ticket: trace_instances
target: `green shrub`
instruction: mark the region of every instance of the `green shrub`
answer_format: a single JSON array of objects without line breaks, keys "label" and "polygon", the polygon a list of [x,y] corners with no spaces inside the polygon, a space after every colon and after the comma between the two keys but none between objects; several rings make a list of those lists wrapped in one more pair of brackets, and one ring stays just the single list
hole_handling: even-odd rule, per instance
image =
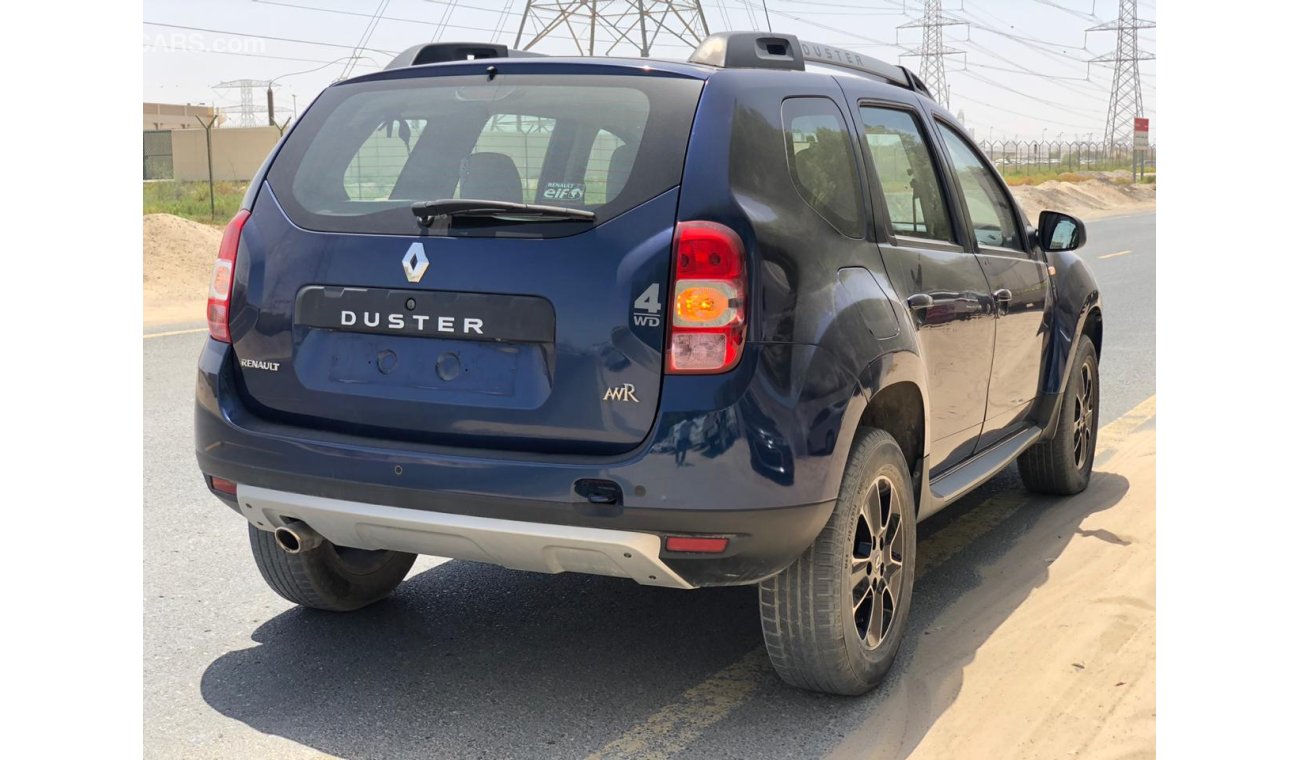
[{"label": "green shrub", "polygon": [[238,210],[247,187],[247,182],[222,181],[215,183],[215,218],[211,210],[208,182],[204,181],[199,182],[163,180],[143,182],[143,214],[167,213],[204,223],[224,225]]}]

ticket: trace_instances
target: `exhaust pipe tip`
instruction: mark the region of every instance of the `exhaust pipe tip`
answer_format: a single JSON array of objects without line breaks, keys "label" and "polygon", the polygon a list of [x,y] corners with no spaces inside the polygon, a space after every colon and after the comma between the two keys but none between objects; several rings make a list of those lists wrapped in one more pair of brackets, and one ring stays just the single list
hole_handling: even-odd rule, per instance
[{"label": "exhaust pipe tip", "polygon": [[276,528],[273,534],[278,547],[288,554],[295,555],[310,551],[320,545],[324,538],[317,532],[301,521],[295,520],[289,520],[282,526]]}]

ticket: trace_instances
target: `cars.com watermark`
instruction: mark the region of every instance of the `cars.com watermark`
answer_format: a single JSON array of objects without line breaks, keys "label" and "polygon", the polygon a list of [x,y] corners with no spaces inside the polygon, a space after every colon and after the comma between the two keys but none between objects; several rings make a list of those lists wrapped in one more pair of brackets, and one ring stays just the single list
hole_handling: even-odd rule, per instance
[{"label": "cars.com watermark", "polygon": [[149,50],[162,51],[182,51],[249,54],[250,53],[261,54],[266,52],[266,41],[258,38],[235,36],[212,36],[196,32],[172,32],[168,33],[144,33],[143,38],[144,47]]}]

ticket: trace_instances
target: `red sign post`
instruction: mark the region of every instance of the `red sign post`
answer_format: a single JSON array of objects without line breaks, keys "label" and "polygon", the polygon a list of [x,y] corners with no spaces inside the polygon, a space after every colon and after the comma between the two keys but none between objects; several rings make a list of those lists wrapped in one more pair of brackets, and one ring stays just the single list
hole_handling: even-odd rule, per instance
[{"label": "red sign post", "polygon": [[1137,154],[1141,153],[1141,177],[1145,179],[1145,166],[1146,154],[1149,148],[1149,126],[1150,122],[1149,118],[1135,117],[1133,128],[1133,176],[1135,183],[1138,179],[1139,169],[1139,158]]},{"label": "red sign post", "polygon": [[1133,146],[1135,149],[1144,150],[1148,147],[1149,127],[1150,119],[1138,117],[1134,119],[1134,137]]}]

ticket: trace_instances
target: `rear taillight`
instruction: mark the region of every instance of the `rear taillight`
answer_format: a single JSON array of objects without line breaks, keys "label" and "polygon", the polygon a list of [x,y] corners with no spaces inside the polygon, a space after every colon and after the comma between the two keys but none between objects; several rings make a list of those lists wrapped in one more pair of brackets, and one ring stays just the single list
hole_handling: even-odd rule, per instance
[{"label": "rear taillight", "polygon": [[211,279],[207,307],[207,321],[211,337],[222,342],[231,342],[229,323],[229,310],[234,271],[241,232],[244,225],[251,213],[246,209],[240,209],[231,220],[224,231]]},{"label": "rear taillight", "polygon": [[666,372],[670,374],[705,374],[726,372],[736,365],[743,349],[745,334],[746,284],[744,248],[738,235],[731,229],[713,222],[692,221],[678,223],[675,233],[671,320],[669,324]]}]

